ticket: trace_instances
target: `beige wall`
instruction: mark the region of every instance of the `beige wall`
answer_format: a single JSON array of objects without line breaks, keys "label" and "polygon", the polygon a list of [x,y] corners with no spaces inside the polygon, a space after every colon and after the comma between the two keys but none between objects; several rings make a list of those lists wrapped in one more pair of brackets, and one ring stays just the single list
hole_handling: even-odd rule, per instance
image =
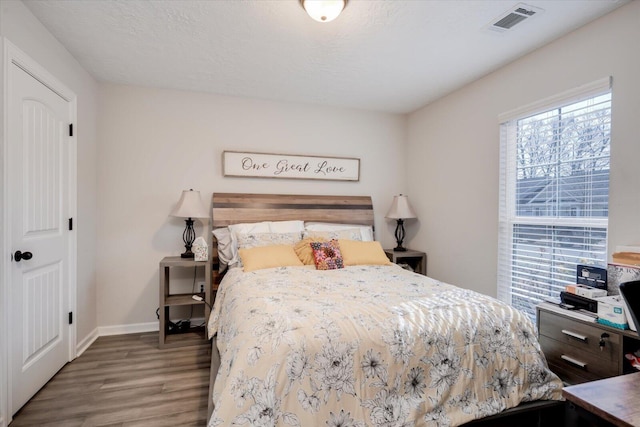
[{"label": "beige wall", "polygon": [[408,234],[412,237],[411,246],[429,253],[429,276],[491,295],[496,295],[499,149],[498,115],[502,113],[609,75],[613,76],[613,91],[609,235],[609,254],[619,245],[640,243],[640,69],[640,2],[631,2],[608,15],[427,106],[409,116],[407,144],[408,192],[420,217],[420,223],[413,226]]},{"label": "beige wall", "polygon": [[[403,190],[405,185],[403,156],[406,122],[405,116],[361,111],[279,103],[198,93],[105,84],[101,86],[99,114],[98,217],[98,324],[105,327],[118,325],[157,322],[155,312],[158,305],[158,261],[165,256],[183,252],[182,235],[185,220],[168,217],[183,190],[192,188],[200,191],[208,206],[212,192],[253,192],[262,193],[371,195],[374,203],[377,236],[385,245],[393,244],[393,225],[383,219],[394,195]],[[359,182],[237,178],[222,177],[221,158],[223,150],[354,157],[361,158],[361,176]],[[196,226],[198,236],[207,232],[208,226]]]},{"label": "beige wall", "polygon": [[[377,236],[387,246],[393,244],[393,224],[382,218],[394,193],[407,192],[420,220],[407,222],[407,246],[429,252],[429,275],[495,296],[497,238],[498,114],[607,75],[614,76],[614,95],[610,225],[610,246],[640,242],[640,196],[635,188],[640,179],[637,121],[640,116],[640,60],[636,50],[640,40],[640,4],[634,2],[406,117],[397,115],[277,103],[192,93],[103,84],[98,95],[95,82],[40,24],[20,1],[1,1],[0,26],[2,34],[34,58],[78,94],[78,341],[100,326],[154,322],[157,305],[157,261],[165,255],[180,253],[183,221],[167,217],[182,189],[197,188],[208,198],[213,191],[238,191],[335,194],[372,194],[375,203]],[[355,156],[363,159],[360,183],[222,178],[219,160],[224,149],[290,153]],[[99,145],[95,129],[99,112]]]}]

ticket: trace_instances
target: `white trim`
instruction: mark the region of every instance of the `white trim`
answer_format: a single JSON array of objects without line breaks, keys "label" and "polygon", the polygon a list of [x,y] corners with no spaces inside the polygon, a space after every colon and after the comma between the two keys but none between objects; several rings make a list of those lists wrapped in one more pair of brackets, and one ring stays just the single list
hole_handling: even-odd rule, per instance
[{"label": "white trim", "polygon": [[[8,153],[8,130],[6,124],[8,120],[8,98],[7,93],[9,85],[9,55],[7,49],[7,41],[3,37],[3,120],[2,157],[2,213],[3,219],[2,230],[2,252],[0,262],[0,269],[2,273],[0,277],[0,312],[2,316],[1,323],[9,326],[9,308],[7,303],[10,296],[9,286],[10,280],[10,223],[11,219],[8,209],[8,169],[7,165]],[[9,391],[11,386],[10,367],[10,360],[8,328],[1,328],[0,333],[0,360],[2,364],[0,372],[0,413],[6,414],[7,424],[12,421],[12,416],[9,412],[11,407],[11,397]]]},{"label": "white trim", "polygon": [[563,217],[529,217],[513,216],[510,221],[514,223],[525,225],[559,226],[574,227],[608,228],[608,218],[587,218],[573,217],[569,218]]},{"label": "white trim", "polygon": [[96,328],[76,346],[76,357],[81,356],[99,337],[99,333],[98,328]]},{"label": "white trim", "polygon": [[[2,210],[4,214],[2,220],[2,244],[0,266],[1,273],[0,278],[0,311],[2,324],[9,325],[11,307],[9,303],[9,298],[11,238],[10,227],[11,216],[8,189],[8,130],[8,94],[11,83],[10,78],[10,71],[12,64],[17,66],[51,89],[69,103],[71,121],[77,129],[77,97],[74,92],[6,38],[2,38],[4,79],[3,80],[3,135],[0,148],[2,155]],[[10,412],[12,406],[10,364],[10,339],[6,338],[7,331],[5,327],[0,333],[0,392],[0,415],[6,414],[6,422],[10,423],[12,419]],[[69,139],[69,199],[68,212],[72,217],[77,218],[77,138],[74,131],[74,136]],[[69,311],[77,313],[77,235],[75,231],[68,234],[70,251],[68,275],[69,285]],[[68,361],[73,360],[76,356],[76,320],[68,329],[69,338]]]},{"label": "white trim", "polygon": [[[97,332],[98,337],[129,334],[147,332],[154,332],[159,331],[159,321],[151,322],[132,324],[115,325],[98,327]],[[205,318],[194,318],[196,317],[190,319],[192,325],[196,325],[205,324]]]},{"label": "white trim", "polygon": [[140,323],[135,324],[119,325],[104,326],[98,327],[98,336],[104,336],[121,335],[134,333],[147,332],[154,332],[159,330],[159,321],[154,322]]},{"label": "white trim", "polygon": [[[7,189],[8,175],[7,167],[8,147],[7,141],[8,137],[7,125],[2,125],[3,133],[0,142],[0,151],[2,155],[2,172],[0,179],[2,181],[0,201],[1,205],[0,214],[2,218],[2,225],[0,229],[0,236],[2,243],[0,250],[0,321],[4,325],[9,325],[8,308],[6,302],[9,298],[9,286],[10,280],[9,263],[10,251],[8,234],[10,219],[6,208],[8,204],[8,193]],[[0,328],[0,416],[3,416],[1,427],[5,427],[13,418],[9,414],[10,403],[8,390],[9,384],[9,353],[7,333],[9,328]],[[7,123],[7,116],[8,98],[6,94],[8,87],[8,73],[6,45],[6,39],[2,37],[3,59],[3,78],[2,87],[3,103],[2,120],[3,124]],[[3,419],[6,413],[6,421]]]},{"label": "white trim", "polygon": [[78,184],[77,179],[77,97],[75,93],[70,101],[70,114],[73,127],[73,135],[69,137],[68,144],[68,163],[69,167],[68,174],[69,183],[68,194],[68,212],[69,218],[73,218],[73,230],[67,231],[69,243],[68,252],[68,257],[69,293],[68,297],[69,305],[69,309],[73,314],[73,321],[69,329],[69,362],[77,357],[76,345],[77,337],[77,324],[78,320],[77,309],[77,239],[78,232],[77,195]]},{"label": "white trim", "polygon": [[609,91],[612,87],[612,77],[610,76],[583,85],[552,96],[514,109],[503,113],[498,116],[499,123],[504,123],[508,121],[528,115],[534,115],[554,107],[561,103],[567,104],[595,96],[597,94]]}]

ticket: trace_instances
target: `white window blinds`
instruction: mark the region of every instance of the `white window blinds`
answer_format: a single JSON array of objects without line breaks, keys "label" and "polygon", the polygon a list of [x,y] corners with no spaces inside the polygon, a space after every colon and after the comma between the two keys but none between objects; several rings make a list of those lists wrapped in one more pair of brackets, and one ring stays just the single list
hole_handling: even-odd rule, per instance
[{"label": "white window blinds", "polygon": [[611,103],[610,78],[595,83],[501,116],[500,200],[499,219],[498,297],[535,318],[535,305],[546,299],[558,299],[566,284],[576,283],[576,264],[606,265],[606,257],[611,119]]}]

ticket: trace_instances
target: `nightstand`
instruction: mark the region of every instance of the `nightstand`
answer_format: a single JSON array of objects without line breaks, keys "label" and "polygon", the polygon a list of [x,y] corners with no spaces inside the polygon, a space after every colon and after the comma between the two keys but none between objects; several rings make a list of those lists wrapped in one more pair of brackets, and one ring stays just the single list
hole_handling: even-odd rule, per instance
[{"label": "nightstand", "polygon": [[390,261],[396,264],[405,264],[411,267],[414,272],[424,275],[427,275],[427,257],[426,253],[409,249],[402,252],[397,252],[392,249],[385,249],[384,251]]},{"label": "nightstand", "polygon": [[634,331],[617,329],[603,325],[591,320],[585,320],[578,318],[579,314],[569,310],[564,310],[553,304],[547,303],[541,303],[537,308],[537,320],[539,341],[550,368],[554,372],[565,382],[569,384],[575,384],[587,382],[634,372],[638,372],[625,357],[625,353],[632,353],[640,349],[640,338]]},{"label": "nightstand", "polygon": [[[169,333],[169,315],[170,307],[181,306],[204,305],[204,318],[206,323],[209,316],[212,299],[211,273],[212,269],[210,261],[196,261],[178,256],[164,257],[159,263],[159,348],[179,347],[202,343],[207,340],[206,327],[193,327],[188,330],[177,333]],[[170,290],[170,272],[172,268],[197,268],[200,267],[205,268],[205,292],[201,293],[172,294]],[[201,300],[192,299],[194,295],[199,296]]]}]

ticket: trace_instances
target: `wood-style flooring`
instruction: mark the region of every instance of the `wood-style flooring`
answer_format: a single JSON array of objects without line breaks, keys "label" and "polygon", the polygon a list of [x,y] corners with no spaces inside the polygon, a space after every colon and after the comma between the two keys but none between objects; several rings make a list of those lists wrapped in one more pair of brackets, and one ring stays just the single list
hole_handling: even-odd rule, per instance
[{"label": "wood-style flooring", "polygon": [[158,332],[102,337],[98,338],[81,356],[64,366],[15,416],[9,427],[28,426],[59,426],[63,427],[116,426],[138,427],[151,426],[206,426],[210,358],[210,344],[204,343],[200,345],[171,349],[158,350]]}]

